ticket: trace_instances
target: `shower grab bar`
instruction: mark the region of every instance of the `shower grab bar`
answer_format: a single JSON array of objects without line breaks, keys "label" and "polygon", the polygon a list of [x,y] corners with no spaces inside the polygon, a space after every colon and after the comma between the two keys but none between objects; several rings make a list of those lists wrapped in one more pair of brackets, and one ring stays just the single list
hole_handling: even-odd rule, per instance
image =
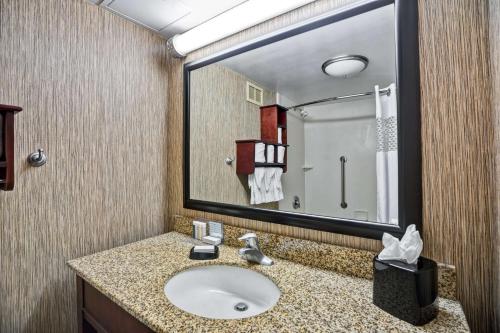
[{"label": "shower grab bar", "polygon": [[343,209],[347,208],[347,204],[345,198],[345,164],[347,161],[345,156],[341,156],[340,158],[341,166],[341,201],[340,205]]}]

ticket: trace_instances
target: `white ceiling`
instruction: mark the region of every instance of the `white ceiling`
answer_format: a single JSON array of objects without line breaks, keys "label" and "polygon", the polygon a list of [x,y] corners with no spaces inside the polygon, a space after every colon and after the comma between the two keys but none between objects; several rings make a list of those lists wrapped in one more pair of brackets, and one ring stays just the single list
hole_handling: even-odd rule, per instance
[{"label": "white ceiling", "polygon": [[103,7],[113,12],[145,27],[157,32],[167,39],[175,34],[184,32],[239,4],[248,0],[103,0],[90,0],[91,2],[98,3]]},{"label": "white ceiling", "polygon": [[[394,5],[389,5],[384,7],[268,45],[219,62],[220,65],[226,66],[242,74],[268,88],[278,92],[297,104],[328,97],[372,91],[374,85],[378,84],[384,87],[395,81],[395,40]],[[344,54],[360,54],[369,58],[369,66],[357,76],[346,79],[331,78],[323,73],[321,67],[324,61],[332,57]]]}]

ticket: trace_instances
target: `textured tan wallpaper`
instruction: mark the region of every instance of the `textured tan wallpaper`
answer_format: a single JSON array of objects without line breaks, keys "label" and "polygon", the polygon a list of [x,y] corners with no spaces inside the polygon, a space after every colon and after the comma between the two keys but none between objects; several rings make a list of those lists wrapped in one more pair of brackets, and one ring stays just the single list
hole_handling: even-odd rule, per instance
[{"label": "textured tan wallpaper", "polygon": [[494,284],[493,295],[496,295],[495,303],[496,309],[496,330],[500,333],[500,217],[499,213],[500,201],[500,114],[500,1],[496,0],[489,0],[489,9],[490,29],[489,33],[490,39],[490,45],[492,85],[492,108],[495,119],[495,149],[496,171],[495,175],[496,179],[496,212],[495,221],[493,229],[494,235]]},{"label": "textured tan wallpaper", "polygon": [[[21,105],[25,110],[16,117],[16,184],[13,192],[0,192],[0,333],[29,332],[76,332],[76,289],[74,273],[64,264],[67,260],[159,234],[164,231],[166,208],[166,177],[167,57],[165,41],[146,30],[81,0],[0,0],[0,102]],[[40,147],[47,151],[48,163],[40,168],[29,168],[25,162],[27,155]]]},{"label": "textured tan wallpaper", "polygon": [[[247,176],[236,176],[236,162],[229,166],[225,164],[225,157],[236,157],[236,147],[235,140],[250,139],[260,139],[260,110],[259,106],[246,101],[246,82],[250,79],[219,64],[213,64],[191,72],[190,125],[190,173],[191,177],[190,188],[191,198],[200,200],[242,205],[249,205],[250,195],[247,183]],[[275,103],[275,92],[264,89],[264,105]],[[277,204],[260,205],[270,208],[277,207]]]},{"label": "textured tan wallpaper", "polygon": [[427,241],[426,254],[456,265],[458,295],[471,326],[475,332],[491,332],[493,328],[493,303],[497,295],[493,294],[492,261],[493,244],[492,225],[494,218],[494,119],[490,105],[491,90],[488,41],[488,2],[481,0],[450,0],[442,1],[420,0],[420,31],[422,108],[424,236]]},{"label": "textured tan wallpaper", "polygon": [[[419,0],[421,69],[423,169],[423,220],[424,254],[438,261],[456,265],[458,278],[458,295],[474,332],[488,332],[493,330],[493,304],[496,297],[493,293],[493,273],[492,264],[493,242],[492,223],[494,215],[494,160],[493,156],[494,130],[490,101],[488,21],[488,2],[480,0]],[[169,218],[178,215],[217,219],[231,225],[364,249],[377,250],[381,247],[379,241],[315,231],[189,210],[182,208],[182,97],[182,60],[172,59],[169,80],[172,92],[169,99],[169,163],[168,168]],[[319,0],[311,4],[249,29],[206,47],[189,55],[188,61],[197,59],[249,39],[355,1],[343,0]]]}]

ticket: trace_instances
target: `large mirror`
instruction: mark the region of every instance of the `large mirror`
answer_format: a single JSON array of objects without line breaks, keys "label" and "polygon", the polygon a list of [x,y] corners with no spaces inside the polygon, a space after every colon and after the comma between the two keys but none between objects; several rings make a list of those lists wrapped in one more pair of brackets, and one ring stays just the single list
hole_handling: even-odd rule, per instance
[{"label": "large mirror", "polygon": [[420,225],[420,182],[419,107],[417,15],[416,0],[398,1],[370,1],[333,12],[204,59],[185,65],[185,141],[184,190],[186,207],[225,214],[367,237],[379,237],[384,230],[399,236],[410,223]]}]

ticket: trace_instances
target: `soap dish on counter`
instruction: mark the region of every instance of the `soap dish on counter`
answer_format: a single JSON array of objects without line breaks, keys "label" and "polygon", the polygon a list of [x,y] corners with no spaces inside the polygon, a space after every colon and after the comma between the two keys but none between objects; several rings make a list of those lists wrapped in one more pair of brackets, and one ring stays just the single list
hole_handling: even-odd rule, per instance
[{"label": "soap dish on counter", "polygon": [[210,260],[217,259],[219,256],[219,250],[218,246],[214,246],[215,248],[214,252],[195,252],[195,247],[192,247],[190,251],[189,258],[189,259],[196,260]]}]

